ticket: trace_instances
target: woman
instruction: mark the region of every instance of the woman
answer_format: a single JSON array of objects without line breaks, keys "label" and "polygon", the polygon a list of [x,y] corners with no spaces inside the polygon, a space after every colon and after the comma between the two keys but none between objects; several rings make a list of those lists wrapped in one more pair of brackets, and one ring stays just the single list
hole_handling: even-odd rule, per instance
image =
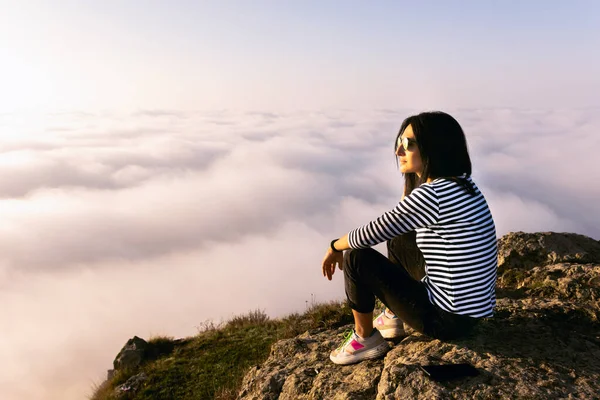
[{"label": "woman", "polygon": [[[379,357],[389,351],[389,344],[383,339],[404,335],[403,324],[407,324],[417,331],[439,339],[457,338],[468,334],[480,318],[492,316],[495,305],[495,291],[497,260],[497,243],[495,225],[485,198],[471,178],[471,163],[463,130],[454,118],[443,112],[426,112],[407,118],[402,124],[395,142],[395,151],[405,183],[403,199],[390,211],[363,226],[353,230],[343,237],[332,241],[322,263],[323,275],[331,280],[337,266],[344,271],[346,295],[354,316],[355,328],[329,357],[336,364],[348,364]],[[376,295],[388,308],[376,318],[372,319]],[[387,240],[389,259],[370,247]],[[344,255],[343,250],[352,249]]]}]

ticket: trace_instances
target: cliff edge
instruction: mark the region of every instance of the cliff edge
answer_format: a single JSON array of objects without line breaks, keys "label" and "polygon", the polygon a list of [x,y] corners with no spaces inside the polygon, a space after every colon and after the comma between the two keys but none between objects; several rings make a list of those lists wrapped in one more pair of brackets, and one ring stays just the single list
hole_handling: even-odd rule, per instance
[{"label": "cliff edge", "polygon": [[[384,358],[347,366],[334,365],[329,359],[330,350],[341,343],[345,331],[352,328],[350,310],[342,304],[317,307],[303,315],[295,314],[284,320],[270,320],[264,315],[252,314],[251,323],[230,321],[224,330],[212,330],[192,339],[145,341],[136,337],[130,340],[117,357],[108,378],[92,399],[120,398],[125,399],[278,399],[282,400],[327,399],[540,399],[556,398],[600,399],[600,241],[573,233],[531,233],[515,232],[499,238],[497,305],[494,317],[482,320],[471,336],[462,340],[440,341],[407,329],[407,336],[391,343],[393,347]],[[471,363],[479,372],[478,376],[443,382],[434,382],[420,369],[420,365],[461,363]]]}]

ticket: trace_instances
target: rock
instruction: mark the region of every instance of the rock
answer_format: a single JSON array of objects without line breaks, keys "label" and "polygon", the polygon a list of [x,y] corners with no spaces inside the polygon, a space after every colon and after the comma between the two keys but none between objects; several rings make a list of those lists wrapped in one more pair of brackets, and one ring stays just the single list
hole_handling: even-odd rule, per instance
[{"label": "rock", "polygon": [[136,336],[131,339],[130,338],[118,354],[114,360],[113,365],[115,370],[120,370],[135,369],[140,365],[144,358],[146,349],[148,348],[148,343],[144,340]]},{"label": "rock", "polygon": [[[329,359],[329,352],[342,341],[344,331],[352,329],[352,325],[333,330],[315,330],[273,344],[269,358],[262,365],[252,368],[244,378],[238,399],[448,399],[483,399],[562,398],[597,399],[600,395],[600,243],[583,235],[546,233],[527,234],[518,232],[509,234],[499,240],[499,260],[507,277],[498,281],[499,297],[494,317],[482,320],[470,337],[452,341],[440,341],[407,329],[408,336],[396,342],[383,359],[367,361],[348,366],[335,365]],[[420,369],[420,365],[460,363],[468,362],[479,370],[480,375],[447,382],[434,382]]]},{"label": "rock", "polygon": [[529,294],[538,296],[542,296],[550,298],[554,297],[562,299],[575,299],[581,301],[590,301],[594,302],[600,300],[600,266],[597,264],[563,264],[559,264],[532,268],[527,274],[524,274],[519,286],[529,288]]},{"label": "rock", "polygon": [[295,338],[282,340],[273,345],[269,359],[262,366],[251,369],[244,379],[243,386],[239,394],[240,399],[277,399],[281,400],[322,399],[346,399],[375,398],[376,388],[383,365],[381,361],[368,361],[352,366],[341,367],[334,364],[329,360],[329,353],[335,346],[340,344],[345,330],[351,329],[351,325],[334,331],[309,331]]},{"label": "rock", "polygon": [[139,390],[148,379],[147,375],[144,373],[140,373],[129,378],[125,383],[118,386],[114,389],[114,395],[119,399],[128,399],[133,397]]},{"label": "rock", "polygon": [[[594,398],[600,391],[600,367],[597,362],[600,351],[600,342],[594,333],[598,328],[597,323],[577,314],[577,308],[566,302],[538,299],[499,299],[498,316],[484,321],[470,338],[458,341],[443,342],[415,333],[401,342],[387,355],[378,388],[378,399],[393,399],[410,398],[418,399],[527,398],[567,398],[575,395],[579,398]],[[456,363],[467,362],[479,369],[481,375],[453,382],[439,383],[431,381],[418,369],[418,365],[433,363]]]},{"label": "rock", "polygon": [[538,266],[561,263],[593,263],[600,264],[600,242],[586,236],[573,233],[558,233],[550,232],[536,233],[510,232],[498,240],[498,261],[500,273],[509,268],[527,269],[534,266]]},{"label": "rock", "polygon": [[[598,323],[578,312],[578,308],[570,302],[541,299],[498,299],[497,316],[483,321],[471,337],[461,340],[444,342],[415,332],[397,343],[384,359],[364,362],[349,366],[338,366],[328,360],[329,352],[342,341],[344,329],[352,329],[352,324],[334,331],[310,331],[293,339],[279,341],[274,345],[267,361],[259,367],[254,367],[245,377],[238,399],[387,399],[558,398],[595,398],[600,391],[600,340]],[[430,380],[418,366],[429,364],[444,364],[468,362],[480,371],[481,375],[452,382],[440,383]]]}]

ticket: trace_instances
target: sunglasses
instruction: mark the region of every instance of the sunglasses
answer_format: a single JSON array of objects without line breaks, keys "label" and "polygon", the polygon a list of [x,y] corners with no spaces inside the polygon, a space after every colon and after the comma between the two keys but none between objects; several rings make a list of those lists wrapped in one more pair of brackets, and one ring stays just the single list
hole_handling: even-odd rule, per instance
[{"label": "sunglasses", "polygon": [[410,139],[406,137],[405,137],[400,140],[402,141],[397,142],[396,148],[396,152],[399,148],[399,145],[401,145],[405,151],[415,151],[417,147],[417,143],[414,139]]}]

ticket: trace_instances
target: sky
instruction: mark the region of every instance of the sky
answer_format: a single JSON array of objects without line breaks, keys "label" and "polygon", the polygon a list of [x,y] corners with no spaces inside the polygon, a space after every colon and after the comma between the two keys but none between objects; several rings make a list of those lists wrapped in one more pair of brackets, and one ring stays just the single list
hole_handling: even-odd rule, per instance
[{"label": "sky", "polygon": [[1,65],[0,80],[0,109],[120,109],[124,108],[227,109],[290,110],[348,107],[427,107],[435,104],[465,107],[585,107],[598,105],[600,58],[600,5],[595,1],[449,1],[399,2],[321,1],[284,2],[276,1],[225,1],[221,2],[169,1],[3,1],[0,28]]},{"label": "sky", "polygon": [[[259,308],[274,318],[305,310],[308,303],[344,299],[343,278],[338,272],[331,283],[322,277],[320,264],[330,241],[394,208],[402,194],[402,180],[393,155],[394,138],[404,117],[426,110],[444,110],[456,118],[465,131],[473,164],[473,178],[485,195],[496,224],[498,237],[512,231],[576,232],[600,240],[600,170],[596,154],[600,144],[600,53],[600,6],[593,1],[464,2],[268,2],[0,1],[0,219],[0,360],[0,399],[84,399],[103,380],[117,353],[130,337],[191,336],[207,321],[220,321]],[[375,248],[385,254],[384,244]]]}]

